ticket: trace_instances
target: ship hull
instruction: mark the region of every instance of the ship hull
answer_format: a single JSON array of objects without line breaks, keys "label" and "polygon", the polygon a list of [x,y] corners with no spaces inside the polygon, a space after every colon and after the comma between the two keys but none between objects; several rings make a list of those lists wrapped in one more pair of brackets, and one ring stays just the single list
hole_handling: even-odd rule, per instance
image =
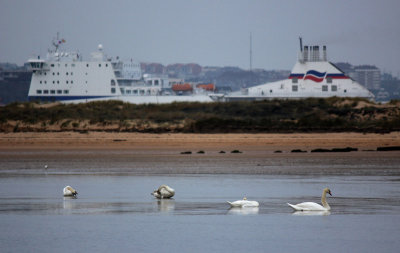
[{"label": "ship hull", "polygon": [[161,104],[177,102],[211,102],[213,101],[209,96],[205,95],[197,95],[195,96],[52,96],[54,97],[46,96],[29,96],[29,101],[53,102],[74,103],[82,103],[98,101],[102,101],[117,100],[134,104]]}]

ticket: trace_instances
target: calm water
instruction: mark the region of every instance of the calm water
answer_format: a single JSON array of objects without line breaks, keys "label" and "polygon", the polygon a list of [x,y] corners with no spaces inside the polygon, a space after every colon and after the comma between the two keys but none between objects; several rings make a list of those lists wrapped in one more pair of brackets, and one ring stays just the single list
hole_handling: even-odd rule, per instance
[{"label": "calm water", "polygon": [[[313,251],[336,252],[397,252],[400,247],[400,177],[395,175],[386,176],[332,175],[242,175],[226,174],[212,175],[208,174],[138,175],[67,173],[38,173],[31,174],[18,174],[0,173],[0,238],[1,252],[211,252],[308,252]],[[307,201],[320,202],[320,194],[325,186],[331,187],[333,197],[327,197],[333,211],[323,215],[311,215],[293,212],[286,204]],[[168,184],[177,191],[173,200],[156,200],[149,194],[161,184]],[[230,209],[226,202],[240,199],[244,197],[260,202],[260,207],[255,209]],[[79,191],[78,199],[62,198],[62,188],[66,185],[71,185]],[[371,166],[355,159],[350,166]],[[2,161],[2,169],[6,170],[11,163]],[[80,162],[75,160],[72,166],[80,166]],[[18,167],[18,161],[12,161],[12,166]],[[20,161],[21,166],[27,161]]]}]

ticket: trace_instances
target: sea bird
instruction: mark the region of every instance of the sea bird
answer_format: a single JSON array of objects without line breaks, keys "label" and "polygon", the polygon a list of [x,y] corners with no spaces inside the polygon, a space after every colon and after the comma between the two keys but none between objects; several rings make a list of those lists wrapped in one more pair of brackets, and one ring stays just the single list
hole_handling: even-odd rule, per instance
[{"label": "sea bird", "polygon": [[175,190],[170,187],[166,185],[162,185],[156,190],[155,190],[150,194],[159,199],[170,198],[174,196],[175,192]]},{"label": "sea bird", "polygon": [[298,211],[329,211],[331,208],[327,202],[326,199],[326,195],[327,193],[332,196],[331,192],[329,188],[324,188],[323,191],[321,199],[322,207],[321,205],[314,202],[305,202],[294,205],[287,203],[287,204],[295,210]]},{"label": "sea bird", "polygon": [[243,200],[239,200],[232,202],[227,201],[231,206],[232,207],[238,207],[242,208],[247,207],[258,207],[259,205],[260,204],[256,201],[251,201],[246,199],[248,198],[244,197]]},{"label": "sea bird", "polygon": [[63,190],[63,195],[66,197],[75,197],[78,193],[75,189],[70,186],[66,186]]}]

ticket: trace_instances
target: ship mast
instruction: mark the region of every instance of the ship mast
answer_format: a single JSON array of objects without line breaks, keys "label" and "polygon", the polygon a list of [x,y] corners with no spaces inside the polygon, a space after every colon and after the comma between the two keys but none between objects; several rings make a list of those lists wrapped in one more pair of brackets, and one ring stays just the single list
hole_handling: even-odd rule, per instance
[{"label": "ship mast", "polygon": [[59,40],[59,32],[57,32],[57,36],[56,39],[53,39],[52,43],[55,48],[55,52],[57,52],[58,51],[59,43],[58,44]]},{"label": "ship mast", "polygon": [[300,45],[300,52],[303,52],[303,48],[302,37],[299,37]]},{"label": "ship mast", "polygon": [[59,47],[61,44],[66,42],[65,39],[60,39],[59,36],[59,32],[57,32],[57,37],[54,39],[53,39],[52,43],[55,48],[55,52],[57,52]]},{"label": "ship mast", "polygon": [[252,70],[252,33],[250,33],[250,53],[249,51],[250,55],[250,60],[249,58],[250,62],[250,73]]}]

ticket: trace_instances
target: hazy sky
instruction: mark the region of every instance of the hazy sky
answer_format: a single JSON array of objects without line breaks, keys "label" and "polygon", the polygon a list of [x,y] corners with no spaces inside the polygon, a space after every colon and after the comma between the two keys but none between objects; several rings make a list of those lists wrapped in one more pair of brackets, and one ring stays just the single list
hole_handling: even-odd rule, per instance
[{"label": "hazy sky", "polygon": [[400,0],[291,0],[126,0],[95,0],[91,1],[79,0],[0,0],[0,62],[24,63],[31,56],[39,54],[44,56],[57,32],[66,40],[65,48],[79,51],[87,60],[91,51],[96,50],[99,43],[103,44],[104,49],[109,56],[119,56],[123,59],[132,59],[145,62],[159,62],[165,64],[194,62],[204,66],[236,66],[249,69],[249,36],[252,32],[253,44],[253,68],[276,69],[291,69],[296,60],[299,49],[298,37],[302,35],[304,44],[327,45],[329,60],[334,62],[343,61],[356,65],[363,64],[373,64],[384,70],[397,76],[400,72]]}]

